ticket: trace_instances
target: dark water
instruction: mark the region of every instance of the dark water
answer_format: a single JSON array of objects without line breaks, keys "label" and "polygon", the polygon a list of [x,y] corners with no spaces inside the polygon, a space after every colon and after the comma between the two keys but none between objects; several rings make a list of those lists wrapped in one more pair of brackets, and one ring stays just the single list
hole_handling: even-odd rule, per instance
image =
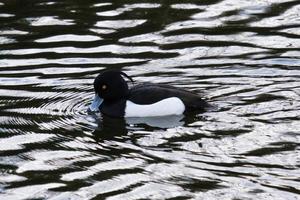
[{"label": "dark water", "polygon": [[[73,0],[58,1],[28,0],[1,0],[0,9],[0,199],[169,199],[300,199],[300,67],[300,2],[279,0],[235,1],[231,0],[177,1],[105,1]],[[92,84],[94,77],[104,69],[121,69],[130,75],[138,82],[146,81],[173,85],[200,93],[217,108],[197,115],[156,118],[114,119],[88,114],[86,110],[93,96]]]}]

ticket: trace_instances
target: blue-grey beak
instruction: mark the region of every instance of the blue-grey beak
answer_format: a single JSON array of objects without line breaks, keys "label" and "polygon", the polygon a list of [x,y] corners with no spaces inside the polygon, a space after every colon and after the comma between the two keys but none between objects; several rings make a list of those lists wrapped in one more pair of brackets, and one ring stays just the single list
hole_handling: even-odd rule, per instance
[{"label": "blue-grey beak", "polygon": [[94,100],[93,101],[89,107],[90,111],[96,112],[94,111],[99,111],[99,106],[102,104],[103,100],[104,99],[100,98],[98,94],[95,94]]}]

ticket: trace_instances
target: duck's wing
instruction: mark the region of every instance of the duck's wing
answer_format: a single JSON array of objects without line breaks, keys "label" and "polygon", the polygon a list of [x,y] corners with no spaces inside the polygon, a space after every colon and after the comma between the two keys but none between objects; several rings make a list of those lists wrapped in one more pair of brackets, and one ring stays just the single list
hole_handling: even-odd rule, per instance
[{"label": "duck's wing", "polygon": [[182,100],[188,110],[204,110],[207,106],[207,104],[198,94],[188,91],[172,86],[160,84],[147,83],[143,83],[132,87],[130,90],[129,97],[128,99],[133,102],[137,104],[150,104],[155,103],[164,99],[172,97],[177,97]]}]

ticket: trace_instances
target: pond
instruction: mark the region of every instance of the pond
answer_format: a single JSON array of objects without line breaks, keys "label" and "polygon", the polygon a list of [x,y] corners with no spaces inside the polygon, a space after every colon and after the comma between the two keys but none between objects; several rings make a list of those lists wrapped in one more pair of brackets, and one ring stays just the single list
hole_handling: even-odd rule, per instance
[{"label": "pond", "polygon": [[[247,0],[235,1],[231,0],[141,1],[51,0],[0,0],[0,199],[174,199],[282,199],[287,200],[300,198],[300,50],[300,2],[296,0]],[[122,70],[133,78],[136,83],[147,82],[167,84],[195,92],[203,96],[213,108],[205,112],[189,115],[147,118],[136,118],[114,119],[95,113],[88,113],[87,109],[94,95],[93,80],[100,73],[108,69]]]}]

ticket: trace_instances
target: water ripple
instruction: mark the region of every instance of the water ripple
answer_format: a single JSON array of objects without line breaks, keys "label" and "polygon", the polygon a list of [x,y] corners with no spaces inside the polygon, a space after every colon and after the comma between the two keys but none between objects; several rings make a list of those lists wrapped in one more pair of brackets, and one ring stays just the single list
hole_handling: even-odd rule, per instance
[{"label": "water ripple", "polygon": [[[237,2],[230,0],[217,1],[155,2],[147,1],[141,2],[47,1],[0,0],[0,164],[1,168],[0,183],[0,199],[283,199],[294,200],[299,199],[300,190],[299,179],[299,142],[300,78],[299,29],[299,2],[295,0],[241,1]],[[105,69],[123,70],[137,82],[165,83],[193,91],[202,95],[213,106],[208,112],[178,116],[155,118],[112,119],[99,113],[91,114],[86,111],[94,95],[92,83],[95,77]]]}]

